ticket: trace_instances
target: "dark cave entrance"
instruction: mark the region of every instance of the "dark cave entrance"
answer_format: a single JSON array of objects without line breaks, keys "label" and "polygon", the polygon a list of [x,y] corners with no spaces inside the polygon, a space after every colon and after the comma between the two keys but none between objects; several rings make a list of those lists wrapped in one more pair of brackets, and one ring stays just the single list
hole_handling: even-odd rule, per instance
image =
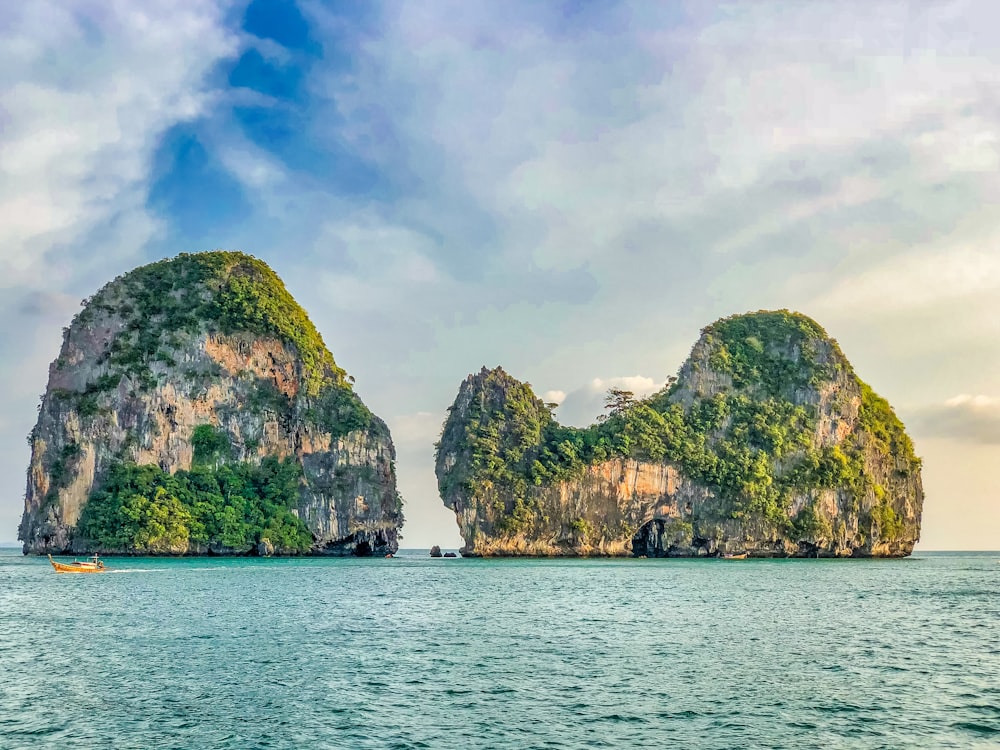
[{"label": "dark cave entrance", "polygon": [[642,525],[632,538],[632,553],[634,557],[641,557],[654,558],[667,557],[671,543],[671,539],[665,537],[664,531],[667,523],[666,519],[653,519]]},{"label": "dark cave entrance", "polygon": [[356,544],[353,552],[355,556],[372,556],[372,548],[370,544],[367,540],[362,540]]}]

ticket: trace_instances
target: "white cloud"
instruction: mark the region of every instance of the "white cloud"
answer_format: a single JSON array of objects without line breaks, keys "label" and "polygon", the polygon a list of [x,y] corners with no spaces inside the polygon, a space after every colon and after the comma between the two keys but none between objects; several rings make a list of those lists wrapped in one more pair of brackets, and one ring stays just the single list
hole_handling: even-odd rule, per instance
[{"label": "white cloud", "polygon": [[[712,313],[788,304],[784,278],[809,273],[822,288],[851,282],[862,270],[908,255],[916,237],[976,242],[1000,221],[984,208],[1000,198],[1000,188],[987,171],[996,155],[995,47],[981,31],[998,14],[989,4],[973,3],[959,12],[949,3],[913,11],[880,4],[876,20],[843,7],[758,3],[724,11],[710,4],[687,8],[683,25],[663,10],[635,4],[608,11],[600,26],[618,33],[559,33],[541,8],[517,6],[515,11],[474,4],[423,6],[388,3],[383,34],[362,40],[353,74],[327,73],[318,89],[352,113],[380,112],[391,138],[367,153],[420,188],[377,217],[391,233],[401,226],[422,237],[440,273],[476,258],[487,271],[474,282],[497,285],[496,269],[584,270],[599,282],[602,297],[568,324],[592,339],[619,335],[610,309],[655,331],[678,306],[700,326],[698,303]],[[371,289],[344,289],[345,296],[368,297]],[[467,306],[476,293],[448,300]],[[499,283],[517,285],[517,271]],[[665,292],[676,302],[660,303]]]},{"label": "white cloud", "polygon": [[433,243],[426,235],[404,226],[386,224],[373,216],[356,215],[326,223],[314,245],[315,255],[335,260],[335,266],[321,273],[322,282],[334,307],[358,310],[384,307],[387,303],[407,299],[425,285],[434,285],[442,279],[432,259]]},{"label": "white cloud", "polygon": [[874,312],[908,313],[920,308],[933,308],[944,302],[986,293],[994,294],[1000,290],[1000,235],[983,241],[980,247],[949,247],[934,250],[913,252],[877,266],[855,276],[844,278],[823,297],[815,302],[816,309],[827,310],[855,309],[859,314],[870,315]]},{"label": "white cloud", "polygon": [[217,145],[217,155],[224,167],[245,185],[256,190],[272,190],[283,185],[289,176],[286,169],[272,156],[246,139],[227,132]]},{"label": "white cloud", "polygon": [[1000,445],[1000,398],[984,395],[961,394],[948,399],[944,403],[925,407],[915,410],[910,422],[916,433],[930,439],[950,439],[965,443],[975,443],[987,445]]},{"label": "white cloud", "polygon": [[1000,399],[993,397],[982,395],[977,395],[961,394],[945,401],[944,405],[949,408],[992,409],[1000,409]]},{"label": "white cloud", "polygon": [[160,135],[173,124],[199,115],[209,99],[201,81],[212,64],[234,51],[234,39],[220,28],[223,7],[207,2],[107,3],[99,11],[88,2],[39,2],[19,5],[20,10],[4,12],[0,44],[8,52],[0,85],[0,106],[3,112],[3,147],[0,151],[0,172],[6,177],[0,184],[0,284],[9,287],[73,282],[73,268],[62,263],[52,268],[47,255],[56,247],[70,248],[69,257],[95,255],[94,248],[79,244],[92,232],[118,219],[120,230],[111,244],[100,247],[105,260],[117,255],[136,256],[146,240],[156,231],[157,219],[145,213],[145,190],[152,152]]}]

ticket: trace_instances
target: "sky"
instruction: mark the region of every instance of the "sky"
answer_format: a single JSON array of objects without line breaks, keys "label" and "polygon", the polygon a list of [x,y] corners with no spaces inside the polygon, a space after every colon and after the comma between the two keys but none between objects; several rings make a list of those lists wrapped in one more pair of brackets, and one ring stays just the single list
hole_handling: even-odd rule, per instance
[{"label": "sky", "polygon": [[398,481],[405,503],[404,547],[461,546],[454,517],[439,501],[433,471],[433,446],[461,380],[484,365],[502,367],[560,405],[556,416],[569,425],[593,421],[610,386],[650,393],[678,370],[702,328],[719,317],[752,310],[790,308],[812,316],[838,340],[860,376],[896,407],[923,458],[926,498],[921,549],[1000,549],[1000,210],[1000,6],[994,2],[526,2],[410,2],[38,0],[0,5],[0,540],[15,540],[29,458],[27,436],[65,327],[86,297],[122,271],[182,252],[237,248],[269,262],[310,315],[369,407],[388,422],[398,451]]}]

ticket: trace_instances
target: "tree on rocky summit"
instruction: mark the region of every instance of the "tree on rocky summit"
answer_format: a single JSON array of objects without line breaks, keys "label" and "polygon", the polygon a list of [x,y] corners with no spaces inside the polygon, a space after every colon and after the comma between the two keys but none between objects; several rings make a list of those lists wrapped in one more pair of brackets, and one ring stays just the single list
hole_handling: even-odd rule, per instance
[{"label": "tree on rocky summit", "polygon": [[602,415],[602,419],[607,419],[626,410],[635,403],[634,392],[615,388],[610,388],[605,397],[605,409],[609,410],[608,414]]}]

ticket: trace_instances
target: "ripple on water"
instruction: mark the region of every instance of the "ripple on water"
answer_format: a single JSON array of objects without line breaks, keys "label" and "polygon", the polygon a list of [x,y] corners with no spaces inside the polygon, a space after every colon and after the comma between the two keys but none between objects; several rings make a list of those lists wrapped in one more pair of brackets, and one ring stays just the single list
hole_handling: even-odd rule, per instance
[{"label": "ripple on water", "polygon": [[952,727],[977,735],[990,736],[1000,735],[1000,726],[970,721],[960,721],[952,724]]},{"label": "ripple on water", "polygon": [[156,560],[122,560],[118,575],[76,578],[52,575],[45,560],[0,557],[0,748],[83,747],[344,748],[592,748],[632,746],[896,748],[991,746],[1000,736],[1000,662],[995,634],[997,576],[1000,572],[992,557],[934,555],[903,562],[746,561],[738,566],[708,561],[513,561],[457,560],[446,569],[422,558],[360,560]]}]

